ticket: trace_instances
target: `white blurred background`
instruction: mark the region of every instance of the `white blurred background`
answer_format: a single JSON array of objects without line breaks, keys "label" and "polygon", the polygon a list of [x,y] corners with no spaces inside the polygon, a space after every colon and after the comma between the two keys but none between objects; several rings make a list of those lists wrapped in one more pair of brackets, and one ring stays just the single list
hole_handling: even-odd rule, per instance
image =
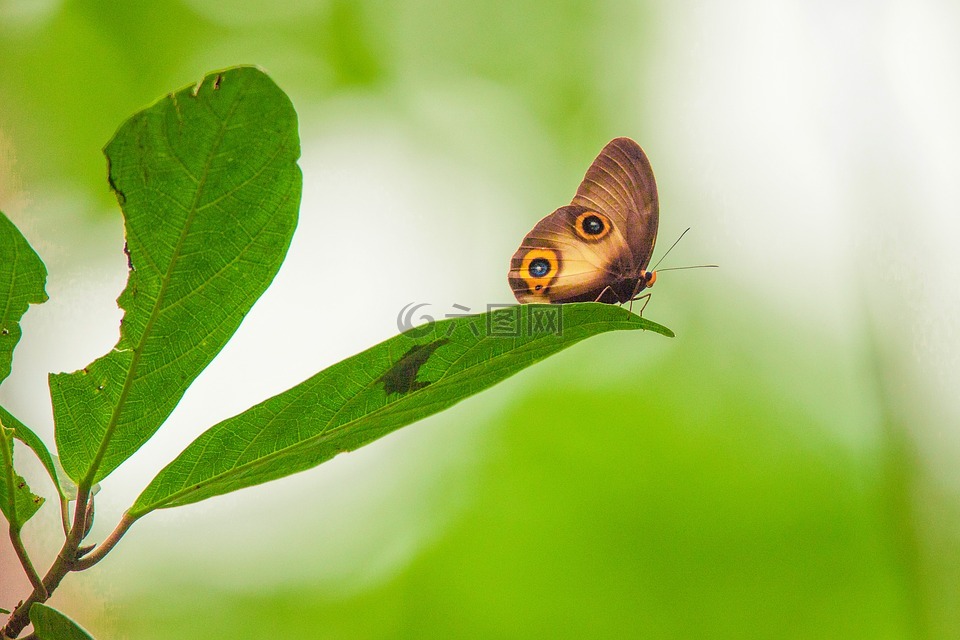
[{"label": "white blurred background", "polygon": [[[960,239],[960,4],[936,1],[563,3],[512,10],[500,25],[497,7],[371,4],[358,13],[380,73],[370,85],[336,85],[339,61],[282,35],[344,3],[299,3],[248,11],[226,4],[195,0],[185,5],[193,18],[215,26],[212,37],[151,78],[174,78],[174,84],[140,82],[141,104],[218,66],[253,61],[263,65],[291,95],[301,117],[304,187],[300,222],[285,264],[230,343],[195,383],[159,434],[102,484],[93,539],[104,536],[153,475],[204,429],[397,332],[396,315],[409,302],[427,302],[434,316],[512,299],[505,277],[507,262],[524,234],[539,218],[568,201],[594,155],[612,136],[629,135],[645,147],[658,178],[661,206],[660,253],[689,225],[692,229],[664,266],[717,262],[721,269],[663,274],[645,314],[683,334],[694,330],[711,336],[717,367],[740,361],[823,423],[826,438],[868,460],[902,437],[920,478],[913,494],[921,556],[938,565],[944,543],[957,549],[960,439],[960,271],[953,247]],[[130,532],[111,560],[64,588],[78,602],[86,588],[102,589],[106,600],[154,585],[141,576],[178,567],[174,584],[208,584],[255,592],[266,584],[309,583],[342,599],[392,579],[457,523],[482,489],[478,467],[498,446],[502,413],[536,392],[539,373],[528,372],[461,406],[305,474],[145,519]],[[0,208],[18,224],[49,267],[49,302],[28,312],[12,376],[0,390],[0,403],[53,443],[46,373],[78,369],[111,348],[118,336],[117,298],[125,282],[121,221],[114,206],[79,177],[45,172],[28,159],[44,125],[26,122],[30,105],[0,75],[0,144]],[[588,385],[657,375],[675,344],[610,340],[586,344],[542,367],[552,376],[574,377]],[[0,1],[0,34],[7,52],[85,23],[95,34],[99,20],[89,10],[71,18],[68,3],[38,6]],[[9,548],[1,546],[0,607],[26,591]],[[538,80],[567,73],[589,77],[589,84],[568,83],[588,95],[536,94]],[[41,556],[57,549],[55,509],[42,511],[32,544]],[[946,607],[960,578],[949,569],[931,578],[925,589]],[[123,69],[101,83],[123,95]],[[946,630],[958,616],[944,613],[929,629]],[[39,468],[27,468],[35,489],[44,486]],[[558,96],[569,98],[572,108],[550,106]]]}]

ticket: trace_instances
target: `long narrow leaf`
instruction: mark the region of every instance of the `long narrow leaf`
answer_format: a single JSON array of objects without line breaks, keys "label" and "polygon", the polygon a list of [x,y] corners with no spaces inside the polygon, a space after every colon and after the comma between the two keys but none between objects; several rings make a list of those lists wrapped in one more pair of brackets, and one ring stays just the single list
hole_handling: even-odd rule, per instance
[{"label": "long narrow leaf", "polygon": [[46,470],[61,497],[65,498],[54,460],[44,442],[30,429],[14,416],[0,406],[0,423],[13,430],[13,437],[19,440],[32,449]]},{"label": "long narrow leaf", "polygon": [[287,96],[262,72],[249,66],[208,75],[201,83],[169,95],[126,121],[106,147],[110,183],[124,212],[129,279],[117,302],[125,312],[118,345],[109,353],[78,372],[50,376],[58,452],[64,469],[79,484],[91,484],[106,476],[151,437],[175,407],[192,381],[216,356],[275,275],[285,255],[296,224],[302,181],[296,161],[300,153],[296,114]]},{"label": "long narrow leaf", "polygon": [[36,512],[42,505],[45,500],[41,497],[33,494],[23,478],[15,472],[13,456],[13,430],[6,428],[0,421],[0,509],[13,529],[19,530]]},{"label": "long narrow leaf", "polygon": [[[22,336],[20,321],[30,304],[44,303],[48,298],[45,291],[46,267],[18,229],[4,214],[0,211],[0,383],[7,378],[11,370],[13,351]],[[52,460],[44,444],[33,432],[0,407],[0,487],[0,508],[14,527],[18,528],[30,518],[43,503],[43,499],[32,493],[21,476],[15,473],[13,462],[13,438],[19,438],[36,451],[48,472],[52,473]],[[56,476],[51,476],[56,485]]]},{"label": "long narrow leaf", "polygon": [[20,320],[30,304],[44,303],[48,298],[44,288],[47,274],[45,266],[18,229],[4,214],[0,211],[0,382],[7,378],[11,371],[12,353],[21,336]]},{"label": "long narrow leaf", "polygon": [[482,315],[439,321],[427,330],[401,334],[325,370],[289,390],[212,427],[193,442],[149,484],[128,513],[135,519],[155,509],[183,505],[295,473],[368,443],[396,429],[440,411],[587,337],[613,330],[648,330],[672,337],[670,330],[615,306],[592,303],[549,306],[529,305],[505,308]]}]

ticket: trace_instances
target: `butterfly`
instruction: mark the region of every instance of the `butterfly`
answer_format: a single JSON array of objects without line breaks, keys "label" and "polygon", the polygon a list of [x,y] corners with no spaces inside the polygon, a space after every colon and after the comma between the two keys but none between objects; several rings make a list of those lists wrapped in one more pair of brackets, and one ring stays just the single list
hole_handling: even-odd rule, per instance
[{"label": "butterfly", "polygon": [[522,303],[559,303],[589,301],[621,304],[634,301],[641,292],[653,286],[656,280],[656,271],[647,271],[657,237],[659,210],[656,184],[649,161],[640,146],[630,138],[620,137],[608,143],[592,163],[570,204],[559,208],[539,221],[524,239],[511,260],[508,281],[518,301]]}]

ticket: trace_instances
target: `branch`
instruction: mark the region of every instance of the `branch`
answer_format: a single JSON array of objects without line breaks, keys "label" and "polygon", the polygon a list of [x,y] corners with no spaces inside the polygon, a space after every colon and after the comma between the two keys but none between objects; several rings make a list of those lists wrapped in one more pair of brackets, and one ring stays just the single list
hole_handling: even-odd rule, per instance
[{"label": "branch", "polygon": [[73,563],[73,570],[78,571],[82,571],[90,568],[96,564],[108,554],[137,519],[126,512],[114,530],[101,544],[88,555]]},{"label": "branch", "polygon": [[86,523],[89,512],[90,487],[81,485],[78,489],[73,525],[59,553],[38,588],[36,586],[28,598],[18,605],[8,620],[3,632],[7,636],[15,639],[29,622],[29,612],[32,605],[37,602],[45,602],[57,587],[65,576],[72,570],[79,545],[87,531]]}]

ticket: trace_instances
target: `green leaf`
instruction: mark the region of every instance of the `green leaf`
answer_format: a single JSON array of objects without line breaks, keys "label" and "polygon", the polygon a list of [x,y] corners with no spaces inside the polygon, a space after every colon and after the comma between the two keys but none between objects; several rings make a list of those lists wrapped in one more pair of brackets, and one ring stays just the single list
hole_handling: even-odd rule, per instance
[{"label": "green leaf", "polygon": [[302,186],[296,113],[287,97],[266,74],[253,67],[240,67],[209,75],[199,84],[176,92],[133,116],[123,124],[105,148],[111,185],[124,212],[129,279],[117,302],[125,312],[119,342],[112,351],[78,372],[50,376],[57,444],[63,468],[81,487],[101,480],[147,441],[171,413],[192,381],[216,356],[274,277],[286,253],[296,224]]},{"label": "green leaf", "polygon": [[34,627],[34,632],[39,640],[93,640],[92,636],[73,621],[58,611],[41,603],[34,603],[30,609],[30,619]]},{"label": "green leaf", "polygon": [[[63,468],[59,458],[54,455],[53,460],[55,473],[63,495],[68,500],[73,501],[77,499],[78,495],[78,487],[74,481],[68,476]],[[99,484],[95,484],[94,487],[99,487]]]},{"label": "green leaf", "polygon": [[672,331],[615,306],[593,303],[558,305],[526,305],[504,308],[480,315],[446,320],[396,336],[321,372],[293,388],[212,427],[194,441],[150,483],[128,512],[135,519],[154,509],[183,505],[275,479],[318,465],[342,452],[352,451],[396,429],[440,411],[585,338],[608,331],[644,329],[672,337]]},{"label": "green leaf", "polygon": [[43,498],[32,493],[24,479],[15,472],[13,454],[14,431],[0,423],[0,475],[0,510],[14,529],[18,530],[37,512],[44,502]]},{"label": "green leaf", "polygon": [[[45,265],[13,223],[0,211],[0,312],[0,383],[7,378],[11,370],[12,354],[21,336],[20,320],[28,309],[29,304],[44,303],[48,298],[45,289],[47,273]],[[0,424],[13,430],[15,438],[20,440],[34,451],[50,475],[59,493],[59,486],[50,454],[42,440],[30,429],[0,406]]]},{"label": "green leaf", "polygon": [[20,320],[30,304],[44,303],[48,298],[44,288],[47,274],[45,266],[17,228],[4,214],[0,211],[0,382],[6,379],[11,372],[12,353],[21,336]]},{"label": "green leaf", "polygon": [[[61,488],[61,495],[66,499],[72,501],[77,499],[78,493],[78,487],[66,473],[62,466],[58,457],[53,456],[53,462],[58,482]],[[99,493],[101,487],[99,483],[94,483],[90,489],[91,496]]]},{"label": "green leaf", "polygon": [[62,479],[59,474],[54,458],[49,452],[44,442],[29,428],[2,407],[0,407],[0,423],[13,430],[15,438],[19,440],[32,449],[46,470],[61,497],[66,497],[62,488]]}]

